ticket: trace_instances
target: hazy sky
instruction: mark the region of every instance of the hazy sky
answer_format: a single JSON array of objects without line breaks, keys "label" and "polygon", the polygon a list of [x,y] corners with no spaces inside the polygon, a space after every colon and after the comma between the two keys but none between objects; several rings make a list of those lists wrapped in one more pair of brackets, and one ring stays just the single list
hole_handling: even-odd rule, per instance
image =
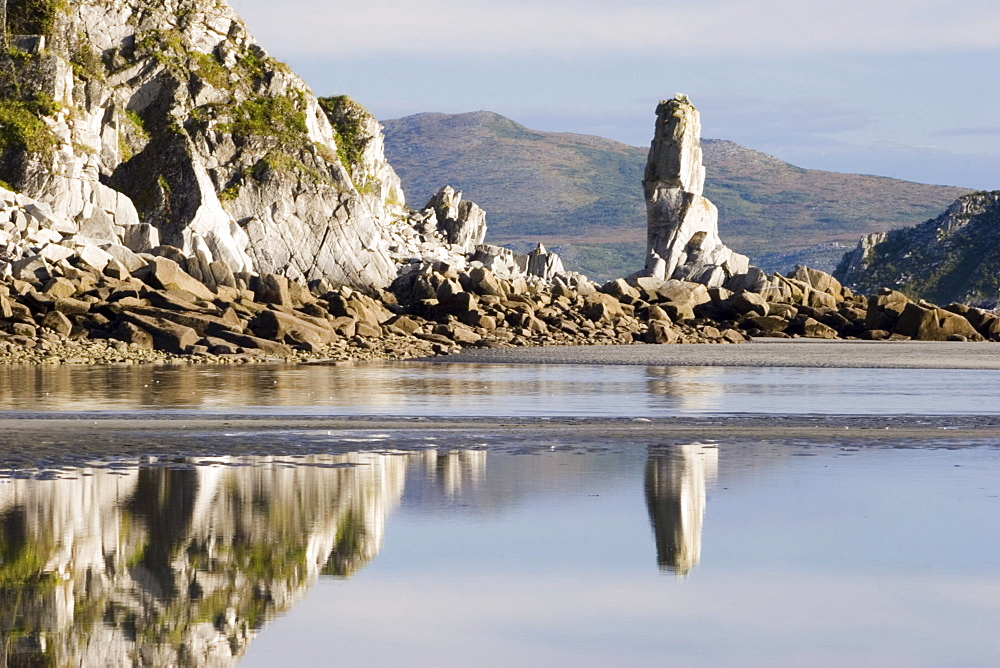
[{"label": "hazy sky", "polygon": [[457,113],[484,109],[499,112],[535,129],[596,134],[641,146],[651,139],[656,101],[680,91],[688,94],[702,113],[703,136],[733,140],[805,167],[892,176],[925,182],[1000,190],[1000,4],[995,0],[703,0],[699,1],[608,0],[464,0],[373,0],[366,2],[307,0],[231,0],[263,47],[301,73],[319,95],[348,93],[382,119],[429,111]]}]

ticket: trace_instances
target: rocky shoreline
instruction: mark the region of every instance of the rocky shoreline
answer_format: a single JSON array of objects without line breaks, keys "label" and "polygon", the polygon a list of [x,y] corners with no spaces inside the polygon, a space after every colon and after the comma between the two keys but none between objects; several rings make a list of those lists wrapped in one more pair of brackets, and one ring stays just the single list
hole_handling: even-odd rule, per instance
[{"label": "rocky shoreline", "polygon": [[[12,272],[0,282],[0,364],[144,364],[288,362],[399,359],[451,354],[464,348],[695,343],[740,343],[756,338],[972,341],[1000,341],[1000,316],[958,304],[940,308],[886,289],[868,297],[855,295],[826,273],[802,267],[789,276],[757,276],[756,285],[711,288],[688,281],[642,277],[612,281],[601,286],[576,278],[521,276],[502,278],[475,259],[461,270],[446,263],[426,263],[397,279],[387,290],[360,291],[319,280],[307,284],[276,274],[233,273],[220,262],[211,285],[194,277],[196,260],[167,245],[136,254],[122,245],[75,243],[71,239],[46,241],[12,266]],[[2,225],[27,239],[37,234],[28,215]]]}]

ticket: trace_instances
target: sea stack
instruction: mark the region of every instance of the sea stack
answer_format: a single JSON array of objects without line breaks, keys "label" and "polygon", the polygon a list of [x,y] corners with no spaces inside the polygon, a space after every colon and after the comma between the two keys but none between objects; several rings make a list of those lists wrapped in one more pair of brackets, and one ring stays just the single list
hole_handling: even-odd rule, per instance
[{"label": "sea stack", "polygon": [[700,115],[685,95],[678,93],[673,99],[661,101],[657,108],[656,126],[643,181],[648,223],[648,240],[644,275],[662,279],[679,279],[701,283],[711,287],[721,286],[729,277],[747,272],[749,264],[748,258],[731,250],[721,241],[718,231],[718,209],[703,194],[705,175],[700,144]]}]

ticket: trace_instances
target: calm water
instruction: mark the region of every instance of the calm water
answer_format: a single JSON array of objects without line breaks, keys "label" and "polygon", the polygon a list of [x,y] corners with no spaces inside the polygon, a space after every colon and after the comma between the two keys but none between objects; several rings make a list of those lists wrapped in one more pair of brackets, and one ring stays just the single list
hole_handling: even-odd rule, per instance
[{"label": "calm water", "polygon": [[[998,665],[1000,651],[1000,442],[988,438],[956,440],[944,432],[921,441],[781,438],[680,442],[666,434],[609,442],[569,428],[558,436],[529,428],[501,434],[482,429],[435,434],[358,428],[347,432],[288,431],[283,451],[272,456],[236,456],[236,440],[251,447],[260,434],[198,434],[198,439],[218,441],[216,456],[151,458],[136,454],[59,468],[51,479],[0,478],[0,665],[232,665],[261,666],[396,665]],[[0,416],[68,411],[146,416],[149,411],[298,414],[467,415],[690,415],[751,412],[888,413],[997,414],[997,377],[988,373],[822,370],[386,366],[271,369],[0,370]],[[312,443],[309,455],[294,455],[296,440]]]},{"label": "calm water", "polygon": [[594,366],[580,365],[439,365],[423,363],[388,363],[355,366],[127,367],[108,368],[76,367],[0,368],[0,413],[46,412],[200,415],[212,414],[295,415],[472,416],[500,417],[559,416],[609,417],[756,414],[951,415],[1000,414],[1000,371],[967,370]]}]

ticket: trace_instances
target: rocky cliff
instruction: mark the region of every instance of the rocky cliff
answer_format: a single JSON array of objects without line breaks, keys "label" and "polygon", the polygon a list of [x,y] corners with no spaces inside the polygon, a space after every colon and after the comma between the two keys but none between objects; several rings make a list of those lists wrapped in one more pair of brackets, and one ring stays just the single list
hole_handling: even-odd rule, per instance
[{"label": "rocky cliff", "polygon": [[223,259],[234,271],[281,272],[292,278],[319,279],[357,286],[385,286],[397,273],[389,252],[388,225],[403,214],[404,197],[398,179],[383,157],[380,127],[368,113],[347,98],[317,99],[302,80],[257,45],[238,16],[224,2],[213,0],[171,0],[161,3],[115,0],[66,3],[55,0],[12,0],[7,4],[11,48],[1,55],[0,177],[16,190],[48,204],[72,221],[78,234],[100,242],[122,243],[144,252],[163,242],[210,262]]},{"label": "rocky cliff", "polygon": [[846,254],[834,274],[842,281],[858,291],[872,291],[884,285],[913,296],[917,295],[939,303],[958,302],[993,309],[1000,303],[1000,191],[974,193],[961,197],[940,216],[918,226],[863,236],[856,249]]}]

